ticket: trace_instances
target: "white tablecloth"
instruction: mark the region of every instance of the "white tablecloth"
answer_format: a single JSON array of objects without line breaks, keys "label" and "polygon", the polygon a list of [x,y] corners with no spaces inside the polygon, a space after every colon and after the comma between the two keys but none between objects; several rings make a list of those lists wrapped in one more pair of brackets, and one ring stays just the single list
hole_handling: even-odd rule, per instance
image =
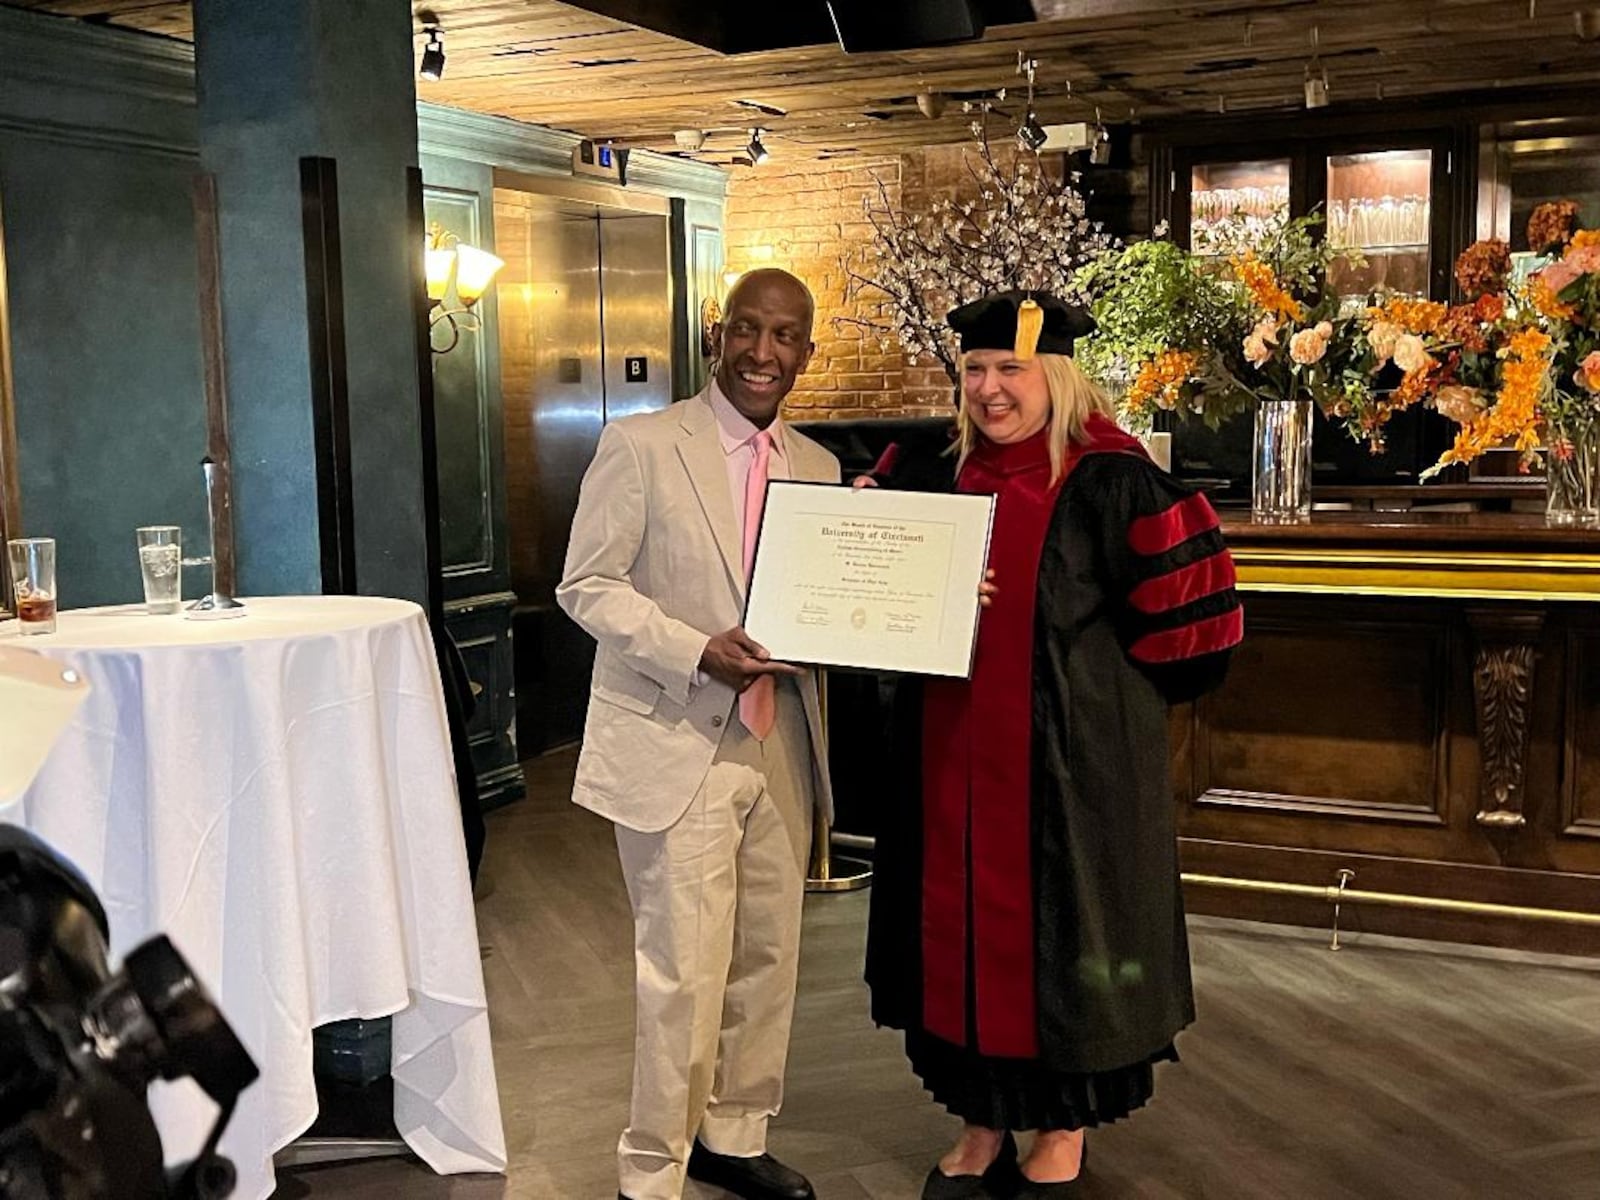
[{"label": "white tablecloth", "polygon": [[[263,1073],[242,1099],[220,1148],[239,1166],[241,1197],[265,1198],[273,1189],[272,1154],[306,1130],[317,1112],[312,1072],[312,1027],[344,1018],[392,1015],[396,1125],[411,1147],[438,1172],[503,1171],[506,1159],[476,930],[438,670],[423,612],[411,602],[366,597],[254,598],[245,618],[208,622],[145,615],[139,606],[62,613],[57,633],[18,640],[83,671],[95,689],[22,801],[0,815],[40,834],[81,868],[105,902],[116,960],[154,932],[167,932],[211,990]],[[189,1084],[158,1086],[157,1108],[169,1159],[192,1155],[216,1114],[202,1092]]]}]

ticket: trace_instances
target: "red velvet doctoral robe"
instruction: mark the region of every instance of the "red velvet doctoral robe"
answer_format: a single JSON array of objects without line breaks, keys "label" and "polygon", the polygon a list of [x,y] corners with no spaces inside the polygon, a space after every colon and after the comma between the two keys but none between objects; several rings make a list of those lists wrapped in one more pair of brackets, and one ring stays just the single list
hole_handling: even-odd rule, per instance
[{"label": "red velvet doctoral robe", "polygon": [[916,1028],[997,1058],[1041,1058],[1066,1071],[1106,1070],[1139,1062],[1160,1050],[1193,1015],[1167,767],[1166,709],[1220,683],[1229,650],[1243,634],[1230,560],[1209,503],[1153,466],[1135,440],[1096,416],[1086,445],[1071,445],[1062,479],[1052,482],[1044,437],[1007,447],[981,442],[964,467],[957,487],[998,496],[990,556],[1000,594],[982,617],[972,680],[927,680],[898,810],[880,825],[868,964],[874,1015],[882,1024]]}]

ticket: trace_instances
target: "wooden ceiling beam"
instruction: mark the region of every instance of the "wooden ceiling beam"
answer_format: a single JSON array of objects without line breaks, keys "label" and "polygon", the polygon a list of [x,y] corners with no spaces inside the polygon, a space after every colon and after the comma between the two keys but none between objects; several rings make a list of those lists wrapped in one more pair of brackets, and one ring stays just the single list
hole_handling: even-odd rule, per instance
[{"label": "wooden ceiling beam", "polygon": [[[419,0],[435,12],[446,33],[447,71],[437,85],[418,81],[422,98],[644,146],[670,147],[674,128],[738,132],[759,125],[771,130],[774,144],[806,152],[850,145],[883,152],[970,138],[969,119],[953,101],[937,121],[923,118],[910,100],[923,90],[953,93],[1012,90],[1004,106],[1014,119],[1022,104],[1015,60],[1020,50],[1040,60],[1037,109],[1045,122],[1091,119],[1097,105],[1107,121],[1298,106],[1315,26],[1318,55],[1330,78],[1333,101],[1446,94],[1463,90],[1600,81],[1600,51],[1574,37],[1573,14],[1600,0],[1539,0],[1531,20],[1525,0],[1201,0],[1166,5],[1155,0],[1035,0],[1040,22],[991,28],[981,41],[931,49],[849,56],[832,44],[729,57],[554,0]],[[179,0],[5,0],[24,7],[116,23],[169,36],[193,36],[189,5]],[[788,115],[769,118],[742,108],[737,99],[774,105]]]}]

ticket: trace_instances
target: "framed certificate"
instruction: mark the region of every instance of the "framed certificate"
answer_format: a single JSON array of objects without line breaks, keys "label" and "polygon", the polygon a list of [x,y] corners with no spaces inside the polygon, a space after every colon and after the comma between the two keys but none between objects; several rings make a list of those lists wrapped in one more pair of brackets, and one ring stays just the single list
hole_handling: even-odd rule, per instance
[{"label": "framed certificate", "polygon": [[773,480],[768,487],[744,623],[745,630],[777,659],[798,664],[896,671],[964,678],[970,676],[979,609],[978,588],[985,570],[994,505],[993,496],[936,494]]}]

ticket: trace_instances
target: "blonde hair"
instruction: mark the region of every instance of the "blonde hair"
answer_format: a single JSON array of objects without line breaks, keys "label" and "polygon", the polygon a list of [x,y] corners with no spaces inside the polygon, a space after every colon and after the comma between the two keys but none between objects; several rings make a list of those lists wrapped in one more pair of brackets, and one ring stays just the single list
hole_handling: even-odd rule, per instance
[{"label": "blonde hair", "polygon": [[[1091,414],[1097,413],[1115,421],[1114,405],[1104,391],[1089,379],[1068,355],[1038,354],[1036,359],[1044,375],[1050,402],[1050,415],[1046,425],[1052,484],[1059,480],[1063,471],[1068,441],[1088,444],[1086,425]],[[968,412],[965,382],[967,355],[963,354],[958,360],[960,399],[957,416],[957,475],[982,435]]]}]

